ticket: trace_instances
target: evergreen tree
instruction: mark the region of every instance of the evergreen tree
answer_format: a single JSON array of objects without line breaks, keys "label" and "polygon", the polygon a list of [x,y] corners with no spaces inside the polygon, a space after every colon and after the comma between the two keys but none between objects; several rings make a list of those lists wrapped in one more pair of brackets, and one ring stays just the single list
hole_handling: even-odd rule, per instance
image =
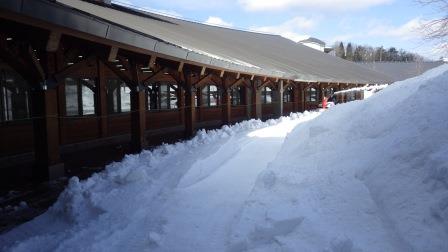
[{"label": "evergreen tree", "polygon": [[346,51],[346,55],[345,55],[347,60],[352,61],[354,60],[353,55],[354,57],[353,52],[352,44],[350,42],[347,44]]},{"label": "evergreen tree", "polygon": [[340,42],[339,45],[338,49],[336,53],[336,57],[337,56],[341,58],[345,59],[345,50],[343,42]]}]

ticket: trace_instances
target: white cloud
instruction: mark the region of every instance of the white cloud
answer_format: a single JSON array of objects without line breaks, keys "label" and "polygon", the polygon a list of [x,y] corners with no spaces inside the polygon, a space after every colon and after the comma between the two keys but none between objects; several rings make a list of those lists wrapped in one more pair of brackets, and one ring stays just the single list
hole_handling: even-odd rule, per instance
[{"label": "white cloud", "polygon": [[232,23],[224,21],[224,20],[218,17],[214,16],[209,16],[209,17],[204,23],[211,25],[214,25],[226,27],[232,27],[233,25]]},{"label": "white cloud", "polygon": [[262,32],[277,34],[292,40],[296,42],[305,39],[310,36],[304,34],[303,31],[310,30],[316,26],[318,22],[317,20],[310,19],[302,17],[295,17],[281,24],[277,25],[269,26],[255,27],[251,27],[251,30]]},{"label": "white cloud", "polygon": [[412,19],[402,25],[398,26],[394,26],[382,24],[375,24],[371,25],[367,34],[369,36],[383,37],[394,38],[398,38],[406,40],[413,39],[418,39],[423,37],[423,34],[421,28],[428,21],[426,21],[418,17],[413,19]]},{"label": "white cloud", "polygon": [[299,7],[323,9],[343,11],[341,10],[349,10],[362,9],[391,2],[393,0],[274,0],[276,1],[268,0],[238,0],[239,4],[243,6],[243,8],[249,11],[259,11],[278,10],[282,10]]}]

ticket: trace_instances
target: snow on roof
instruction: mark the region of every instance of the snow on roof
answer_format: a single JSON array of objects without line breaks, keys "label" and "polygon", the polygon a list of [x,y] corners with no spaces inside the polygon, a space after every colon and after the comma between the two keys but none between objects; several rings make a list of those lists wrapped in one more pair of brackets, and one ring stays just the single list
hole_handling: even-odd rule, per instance
[{"label": "snow on roof", "polygon": [[[175,50],[185,50],[185,55],[189,56],[189,51],[205,57],[190,57],[192,62],[199,58],[206,58],[207,63],[213,65],[217,59],[232,64],[241,66],[242,69],[258,75],[262,71],[284,78],[308,81],[358,83],[385,83],[390,81],[389,77],[382,74],[341,59],[330,56],[284,38],[280,36],[213,26],[204,24],[137,10],[115,5],[105,6],[79,0],[57,0],[58,3],[83,13],[87,13],[93,17],[119,25],[127,29],[149,36],[165,43],[164,47],[173,46],[179,48]],[[211,54],[216,58],[209,58]]]},{"label": "snow on roof", "polygon": [[305,39],[298,42],[303,43],[314,43],[319,44],[323,46],[325,46],[326,43],[323,41],[313,37],[309,37],[308,39]]}]

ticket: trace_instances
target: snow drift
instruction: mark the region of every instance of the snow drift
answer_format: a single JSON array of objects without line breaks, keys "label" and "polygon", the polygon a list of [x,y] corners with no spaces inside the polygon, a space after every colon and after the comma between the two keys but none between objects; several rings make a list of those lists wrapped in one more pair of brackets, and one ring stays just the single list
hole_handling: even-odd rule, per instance
[{"label": "snow drift", "polygon": [[0,236],[0,249],[6,251],[331,251],[335,252],[368,251],[448,251],[448,84],[448,66],[444,65],[419,77],[396,83],[366,100],[335,106],[321,114],[317,112],[298,114],[264,123],[253,120],[211,132],[201,131],[193,140],[126,157],[122,162],[111,164],[107,170],[81,182],[74,177],[53,208],[36,219]]},{"label": "snow drift", "polygon": [[247,201],[232,230],[231,240],[233,251],[251,250],[262,251],[286,250],[317,251],[448,251],[448,73],[445,65],[419,77],[396,83],[368,100],[335,107],[314,120],[298,126],[289,135],[272,165],[261,173],[252,194]]}]

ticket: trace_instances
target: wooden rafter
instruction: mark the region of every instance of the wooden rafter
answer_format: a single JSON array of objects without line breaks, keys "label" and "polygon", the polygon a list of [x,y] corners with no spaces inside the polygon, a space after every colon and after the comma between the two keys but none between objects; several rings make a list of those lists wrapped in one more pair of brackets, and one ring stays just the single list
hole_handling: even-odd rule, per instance
[{"label": "wooden rafter", "polygon": [[203,66],[200,73],[200,76],[204,76],[205,74],[206,67],[204,66]]},{"label": "wooden rafter", "polygon": [[108,61],[111,62],[115,62],[116,60],[119,48],[114,46],[112,46],[109,51],[108,57]]},{"label": "wooden rafter", "polygon": [[60,39],[61,41],[61,36],[62,34],[58,31],[51,31],[51,32],[48,39],[46,46],[46,51],[49,52],[55,52],[59,49]]},{"label": "wooden rafter", "polygon": [[178,72],[182,72],[183,71],[184,63],[185,62],[180,62],[177,70]]},{"label": "wooden rafter", "polygon": [[197,82],[192,85],[193,87],[198,88],[199,88],[208,84],[212,84],[219,85],[219,83],[215,82],[213,76],[213,74],[208,74],[202,78]]},{"label": "wooden rafter", "polygon": [[116,75],[127,85],[130,87],[132,86],[133,82],[132,77],[126,72],[119,69],[114,65],[107,61],[108,60],[98,59],[104,64]]},{"label": "wooden rafter", "polygon": [[68,66],[55,74],[56,79],[59,79],[69,74],[82,69],[86,65],[90,63],[93,64],[96,62],[97,58],[97,56],[91,56],[89,57],[84,59],[72,65]]},{"label": "wooden rafter", "polygon": [[148,66],[150,69],[154,69],[157,57],[158,56],[152,55],[151,54],[149,61]]},{"label": "wooden rafter", "polygon": [[0,44],[0,58],[2,58],[6,63],[7,61],[9,66],[10,66],[17,72],[27,81],[30,86],[36,85],[37,83],[35,82],[43,81],[42,75],[35,69],[30,65],[28,64],[32,63],[25,60],[20,60],[24,57],[15,54],[11,51],[7,49],[7,47],[2,44]]}]

